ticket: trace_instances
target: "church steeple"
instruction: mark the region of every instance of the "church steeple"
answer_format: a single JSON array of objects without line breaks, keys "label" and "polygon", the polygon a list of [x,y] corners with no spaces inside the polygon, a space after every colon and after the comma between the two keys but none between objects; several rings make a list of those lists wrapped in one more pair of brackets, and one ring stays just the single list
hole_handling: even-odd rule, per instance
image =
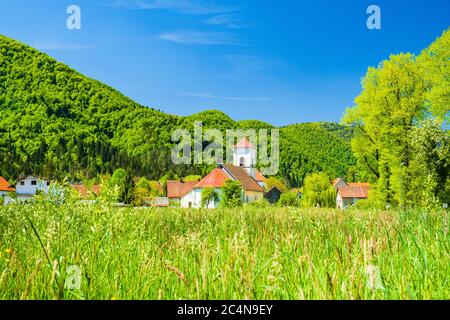
[{"label": "church steeple", "polygon": [[250,176],[255,176],[256,159],[256,155],[257,151],[255,146],[249,142],[249,141],[245,136],[240,142],[235,145],[234,150],[234,166],[242,167],[246,169]]}]

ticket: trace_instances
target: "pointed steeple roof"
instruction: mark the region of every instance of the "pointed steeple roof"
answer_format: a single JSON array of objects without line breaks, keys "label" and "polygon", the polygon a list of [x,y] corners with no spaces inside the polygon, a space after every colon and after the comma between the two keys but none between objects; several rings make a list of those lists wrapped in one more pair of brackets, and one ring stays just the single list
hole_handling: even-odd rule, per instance
[{"label": "pointed steeple roof", "polygon": [[250,141],[246,138],[248,137],[244,137],[240,142],[235,145],[235,148],[251,148],[255,149],[255,146],[249,142]]}]

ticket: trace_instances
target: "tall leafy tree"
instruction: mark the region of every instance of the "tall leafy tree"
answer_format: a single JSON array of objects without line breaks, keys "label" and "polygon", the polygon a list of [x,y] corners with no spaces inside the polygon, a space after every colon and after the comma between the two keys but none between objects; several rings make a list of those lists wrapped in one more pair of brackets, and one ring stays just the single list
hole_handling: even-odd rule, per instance
[{"label": "tall leafy tree", "polygon": [[305,182],[303,189],[301,203],[302,207],[327,207],[332,208],[336,206],[336,191],[331,182],[328,176],[324,173],[314,173],[306,177]]},{"label": "tall leafy tree", "polygon": [[[429,50],[424,51],[424,58],[419,58],[409,53],[390,56],[389,60],[383,62],[376,68],[370,68],[362,83],[363,91],[355,100],[356,106],[347,110],[343,121],[354,126],[355,135],[352,141],[352,149],[358,161],[358,166],[375,186],[373,194],[380,207],[387,203],[406,206],[412,191],[413,181],[416,177],[412,173],[411,168],[414,156],[411,139],[413,131],[422,120],[435,117],[442,120],[449,110],[449,105],[441,102],[446,101],[448,90],[442,87],[443,76],[448,78],[448,70],[444,61],[446,55],[447,65],[450,58],[448,47],[448,31],[432,45]],[[431,76],[435,72],[443,72],[438,76]],[[442,69],[435,66],[444,66]]]}]

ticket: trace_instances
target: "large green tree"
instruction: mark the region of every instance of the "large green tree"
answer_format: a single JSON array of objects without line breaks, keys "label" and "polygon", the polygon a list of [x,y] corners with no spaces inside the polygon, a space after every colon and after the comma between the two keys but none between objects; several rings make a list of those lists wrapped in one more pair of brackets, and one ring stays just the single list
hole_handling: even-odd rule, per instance
[{"label": "large green tree", "polygon": [[[448,49],[450,32],[448,31],[418,58],[410,53],[394,55],[388,60],[383,62],[376,68],[370,68],[362,83],[363,91],[355,100],[355,107],[348,109],[343,119],[344,123],[353,124],[355,133],[352,143],[352,149],[358,161],[358,167],[374,186],[373,194],[377,203],[383,207],[386,203],[403,206],[408,205],[415,178],[412,167],[418,163],[412,161],[415,157],[412,146],[412,132],[424,119],[433,118],[440,119],[441,123],[449,111],[449,104],[444,103],[448,97],[448,89],[443,88],[444,78],[449,79],[448,62],[450,58]],[[432,73],[442,73],[437,75]]]}]

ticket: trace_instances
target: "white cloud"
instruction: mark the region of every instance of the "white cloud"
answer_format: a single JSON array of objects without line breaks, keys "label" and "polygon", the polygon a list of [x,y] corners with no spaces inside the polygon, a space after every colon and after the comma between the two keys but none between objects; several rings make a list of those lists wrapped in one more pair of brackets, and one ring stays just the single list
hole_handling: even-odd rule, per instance
[{"label": "white cloud", "polygon": [[248,73],[251,72],[259,72],[264,70],[273,69],[277,69],[286,67],[286,63],[280,60],[281,59],[267,57],[251,55],[240,54],[226,55],[225,57],[231,65],[235,71]]},{"label": "white cloud", "polygon": [[205,23],[212,25],[221,26],[229,28],[240,28],[240,23],[237,18],[234,14],[224,14],[220,15],[216,15],[212,17],[205,21]]},{"label": "white cloud", "polygon": [[217,1],[205,0],[199,1],[201,0],[116,0],[110,4],[117,7],[126,7],[135,9],[150,10],[156,9],[169,10],[181,13],[198,15],[221,14],[235,11],[237,9],[228,7],[218,3]]},{"label": "white cloud", "polygon": [[158,37],[159,39],[172,42],[184,44],[207,45],[244,45],[242,41],[235,35],[229,33],[213,32],[187,31],[173,31],[159,34]]},{"label": "white cloud", "polygon": [[209,99],[218,100],[239,101],[244,101],[263,102],[268,101],[268,99],[264,97],[239,97],[219,96],[215,95],[206,93],[182,93],[178,95],[186,96],[202,98]]}]

